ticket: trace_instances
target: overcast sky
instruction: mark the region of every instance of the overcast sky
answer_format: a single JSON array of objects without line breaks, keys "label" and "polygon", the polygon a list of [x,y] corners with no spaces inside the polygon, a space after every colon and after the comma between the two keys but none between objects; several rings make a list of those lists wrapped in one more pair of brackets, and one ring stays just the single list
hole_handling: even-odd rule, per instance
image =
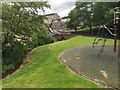
[{"label": "overcast sky", "polygon": [[48,2],[51,6],[51,9],[45,9],[45,14],[55,13],[59,13],[57,14],[61,16],[59,17],[67,16],[69,12],[73,9],[74,9],[76,0],[48,0]]}]

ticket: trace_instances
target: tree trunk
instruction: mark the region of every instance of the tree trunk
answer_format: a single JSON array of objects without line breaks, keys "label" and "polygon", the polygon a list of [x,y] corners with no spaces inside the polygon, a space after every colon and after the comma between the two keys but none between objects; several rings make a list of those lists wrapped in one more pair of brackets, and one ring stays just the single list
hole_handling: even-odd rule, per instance
[{"label": "tree trunk", "polygon": [[93,35],[92,25],[90,23],[89,28],[90,30],[89,35]]},{"label": "tree trunk", "polygon": [[77,28],[75,28],[75,32],[77,32]]}]

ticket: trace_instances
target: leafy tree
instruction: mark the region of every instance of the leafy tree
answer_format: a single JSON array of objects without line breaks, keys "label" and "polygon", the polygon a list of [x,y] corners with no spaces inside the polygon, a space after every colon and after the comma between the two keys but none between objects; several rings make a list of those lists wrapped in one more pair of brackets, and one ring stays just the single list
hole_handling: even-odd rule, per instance
[{"label": "leafy tree", "polygon": [[76,6],[73,11],[72,9],[70,13],[69,12],[70,21],[68,23],[68,27],[72,28],[76,30],[77,30],[77,27],[80,26],[81,22],[84,22],[84,25],[88,25],[90,29],[91,32],[92,28],[92,17],[93,11],[92,13],[93,9],[93,3],[91,2],[78,2],[80,1],[76,2]]},{"label": "leafy tree", "polygon": [[[46,29],[44,21],[45,17],[46,16],[39,15],[38,10],[40,9],[44,11],[44,8],[50,8],[50,6],[46,1],[44,2],[15,2],[7,3],[3,2],[2,5],[2,28],[3,32],[2,33],[2,37],[3,59],[3,71],[5,71],[9,69],[13,68],[17,65],[21,63],[21,59],[26,52],[39,45],[41,45],[45,44],[45,40],[43,40],[44,37],[45,39],[47,35],[46,33]],[[44,41],[41,41],[42,40]],[[48,41],[47,42],[48,44]]]},{"label": "leafy tree", "polygon": [[40,32],[44,32],[43,34],[45,33],[42,25],[44,24],[44,17],[39,15],[38,14],[37,8],[38,9],[43,9],[43,7],[51,7],[45,3],[47,2],[38,2],[40,3],[34,2],[35,3],[31,2],[23,3],[25,2],[20,2],[18,3],[11,3],[12,5],[5,3],[3,3],[3,13],[2,11],[3,15],[3,33],[5,30],[4,37],[5,35],[4,40],[4,41],[3,45],[7,43],[8,43],[8,37],[14,38],[18,39],[18,36],[20,40],[21,38],[21,42],[25,42],[27,40],[25,39],[30,40],[31,35],[33,35],[33,33]]},{"label": "leafy tree", "polygon": [[76,9],[79,15],[79,18],[83,21],[85,25],[89,26],[90,30],[90,34],[91,34],[92,28],[92,20],[93,8],[93,4],[95,3],[91,2],[76,2]]},{"label": "leafy tree", "polygon": [[101,25],[106,24],[109,20],[113,19],[113,13],[109,12],[111,11],[111,9],[115,8],[117,3],[115,2],[97,2],[96,4],[95,2],[94,9],[93,21],[94,25]]},{"label": "leafy tree", "polygon": [[79,27],[79,17],[75,8],[74,10],[72,10],[69,14],[70,21],[68,22],[67,23],[67,27],[68,27],[75,30],[76,32],[77,30],[78,25]]},{"label": "leafy tree", "polygon": [[94,2],[96,3],[92,2],[81,2],[77,1],[75,5],[76,5],[73,11],[72,9],[69,15],[70,19],[70,20],[68,24],[68,27],[73,27],[77,28],[80,24],[81,21],[84,22],[84,25],[88,26],[90,30],[90,34],[92,34],[92,27],[93,25],[97,26],[102,25],[109,21],[111,18],[112,20],[112,15],[110,15],[110,10],[116,6],[116,2]]}]

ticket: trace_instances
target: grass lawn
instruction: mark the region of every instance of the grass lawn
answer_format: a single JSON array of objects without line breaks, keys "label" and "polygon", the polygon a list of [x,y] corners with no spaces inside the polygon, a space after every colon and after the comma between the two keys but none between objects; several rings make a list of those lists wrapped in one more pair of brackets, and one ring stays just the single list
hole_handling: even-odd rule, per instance
[{"label": "grass lawn", "polygon": [[[59,58],[60,53],[67,49],[79,46],[84,46],[91,45],[94,39],[94,38],[78,36],[75,37],[71,39],[55,43],[42,46],[38,47],[34,49],[30,53],[27,57],[29,61],[29,63],[19,71],[15,74],[8,77],[4,79],[3,80],[3,87],[6,88],[99,88],[103,86],[96,85],[96,84],[84,78],[73,72],[72,72],[62,64],[60,62],[58,56]],[[111,44],[113,43],[112,40],[108,40],[107,43]]]}]

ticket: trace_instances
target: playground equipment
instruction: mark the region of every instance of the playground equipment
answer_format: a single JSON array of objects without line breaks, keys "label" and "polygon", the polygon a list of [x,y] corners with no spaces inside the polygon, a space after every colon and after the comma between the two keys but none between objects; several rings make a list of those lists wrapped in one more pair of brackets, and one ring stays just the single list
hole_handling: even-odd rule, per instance
[{"label": "playground equipment", "polygon": [[[99,52],[97,56],[100,57],[104,49],[106,43],[107,37],[108,34],[112,35],[114,38],[114,52],[116,52],[117,46],[117,41],[118,37],[117,39],[118,35],[118,27],[119,23],[118,25],[119,21],[120,9],[120,7],[117,7],[111,10],[112,11],[114,15],[114,19],[111,20],[104,25],[100,26],[99,29],[97,36],[94,40],[92,46],[93,44],[93,48],[98,44],[101,39],[102,41],[101,37],[103,36],[104,38],[102,47],[101,47]],[[107,27],[109,26],[109,22],[110,24],[112,21],[113,23],[112,27]]]},{"label": "playground equipment", "polygon": [[[97,36],[94,40],[92,45],[93,45],[94,48],[93,48],[90,46],[86,46],[73,48],[65,51],[61,53],[60,57],[60,61],[66,66],[80,75],[95,82],[100,83],[108,87],[111,87],[117,89],[115,90],[120,89],[119,84],[120,82],[118,76],[119,78],[119,71],[118,73],[119,67],[118,57],[120,57],[120,47],[119,48],[117,42],[118,38],[120,41],[120,32],[118,32],[118,28],[120,31],[120,21],[119,17],[120,13],[120,7],[117,7],[111,10],[113,12],[114,16],[115,17],[104,25],[100,26],[99,29]],[[108,34],[109,34],[114,37],[114,46],[112,45],[105,45],[107,40]],[[103,40],[103,44],[102,45],[98,45],[98,43],[102,40]],[[96,55],[95,57],[96,53],[98,53],[97,58]],[[112,23],[112,26],[109,24]],[[100,57],[101,55],[102,53],[102,57]],[[106,47],[106,48],[103,47],[107,46]],[[103,51],[104,49],[104,53]],[[99,50],[99,54],[98,52]],[[119,53],[117,53],[118,51]],[[101,58],[98,58],[99,57]]]}]

